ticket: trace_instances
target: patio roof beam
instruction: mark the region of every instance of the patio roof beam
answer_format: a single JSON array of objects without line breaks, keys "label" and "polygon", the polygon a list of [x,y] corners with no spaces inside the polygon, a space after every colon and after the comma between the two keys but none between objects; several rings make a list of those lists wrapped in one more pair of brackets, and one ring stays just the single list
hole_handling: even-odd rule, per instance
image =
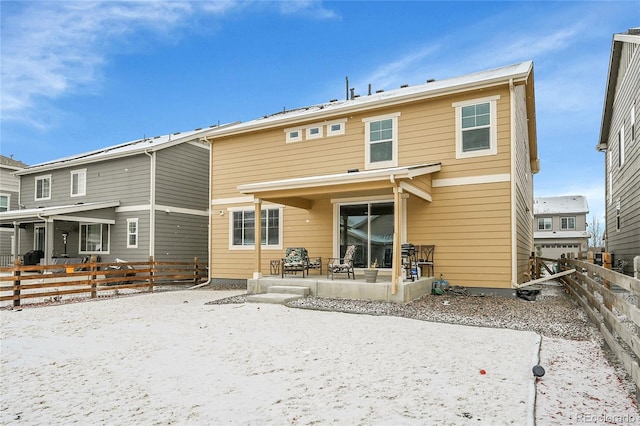
[{"label": "patio roof beam", "polygon": [[427,192],[420,189],[414,185],[411,184],[405,181],[403,181],[399,183],[399,187],[411,194],[423,199],[429,202],[432,202],[432,197],[430,196],[432,195]]},{"label": "patio roof beam", "polygon": [[311,200],[299,197],[264,197],[262,198],[264,201],[268,201],[275,204],[280,204],[293,207],[309,210],[313,207],[313,200]]}]

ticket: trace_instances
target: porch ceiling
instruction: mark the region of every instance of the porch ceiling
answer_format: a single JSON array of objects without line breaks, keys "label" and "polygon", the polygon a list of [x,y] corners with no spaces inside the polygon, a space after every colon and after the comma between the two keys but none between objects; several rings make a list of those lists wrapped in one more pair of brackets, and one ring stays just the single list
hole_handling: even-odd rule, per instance
[{"label": "porch ceiling", "polygon": [[394,186],[398,185],[406,191],[431,202],[430,189],[413,180],[414,177],[426,175],[439,171],[441,167],[440,163],[434,163],[402,167],[398,167],[327,175],[321,175],[255,183],[238,186],[239,192],[272,202],[307,209],[311,208],[315,200],[340,197],[344,198],[362,196],[392,195]]}]

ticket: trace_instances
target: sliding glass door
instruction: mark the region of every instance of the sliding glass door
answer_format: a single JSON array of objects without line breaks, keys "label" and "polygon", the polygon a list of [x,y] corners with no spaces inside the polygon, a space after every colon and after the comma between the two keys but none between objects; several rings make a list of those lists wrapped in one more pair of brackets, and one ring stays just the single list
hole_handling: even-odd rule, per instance
[{"label": "sliding glass door", "polygon": [[380,268],[391,268],[394,225],[394,207],[393,202],[371,202],[367,203],[355,203],[343,204],[339,206],[339,228],[340,256],[344,256],[347,246],[356,245],[356,252],[354,266],[360,268],[367,267],[375,263]]}]

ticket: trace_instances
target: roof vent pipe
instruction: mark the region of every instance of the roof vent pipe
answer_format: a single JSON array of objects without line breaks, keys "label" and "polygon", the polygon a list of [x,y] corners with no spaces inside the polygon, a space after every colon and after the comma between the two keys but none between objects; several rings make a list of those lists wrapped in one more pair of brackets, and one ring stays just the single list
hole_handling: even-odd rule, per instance
[{"label": "roof vent pipe", "polygon": [[346,100],[349,100],[349,83],[348,76],[345,77],[346,85]]},{"label": "roof vent pipe", "polygon": [[368,95],[371,95],[372,93],[372,86],[370,82],[368,85]]},{"label": "roof vent pipe", "polygon": [[350,90],[351,94],[351,96],[350,94],[352,101],[355,97],[355,88],[351,88]]}]

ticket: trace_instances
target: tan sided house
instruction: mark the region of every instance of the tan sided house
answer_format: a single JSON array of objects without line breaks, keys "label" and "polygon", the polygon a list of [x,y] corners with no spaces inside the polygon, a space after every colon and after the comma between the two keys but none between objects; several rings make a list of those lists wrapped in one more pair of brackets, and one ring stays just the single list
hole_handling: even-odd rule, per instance
[{"label": "tan sided house", "polygon": [[[526,280],[528,260],[533,248],[533,174],[538,172],[533,65],[530,61],[474,74],[361,96],[347,90],[347,99],[270,115],[251,121],[213,130],[205,137],[212,144],[211,161],[211,275],[212,279],[247,279],[249,292],[263,292],[270,275],[299,282],[303,280],[300,274],[282,277],[277,267],[287,248],[304,247],[312,258],[322,257],[323,269],[305,274],[304,282],[319,296],[357,297],[404,302],[431,290],[432,279],[442,274],[450,283],[470,287],[509,289]],[[414,244],[419,259],[421,246],[435,245],[433,268],[425,268],[418,278],[408,274],[401,244]],[[357,246],[354,261],[356,280],[325,276],[329,258],[342,257],[351,245]],[[364,271],[373,265],[380,273],[380,282],[369,284],[360,282]]]}]

